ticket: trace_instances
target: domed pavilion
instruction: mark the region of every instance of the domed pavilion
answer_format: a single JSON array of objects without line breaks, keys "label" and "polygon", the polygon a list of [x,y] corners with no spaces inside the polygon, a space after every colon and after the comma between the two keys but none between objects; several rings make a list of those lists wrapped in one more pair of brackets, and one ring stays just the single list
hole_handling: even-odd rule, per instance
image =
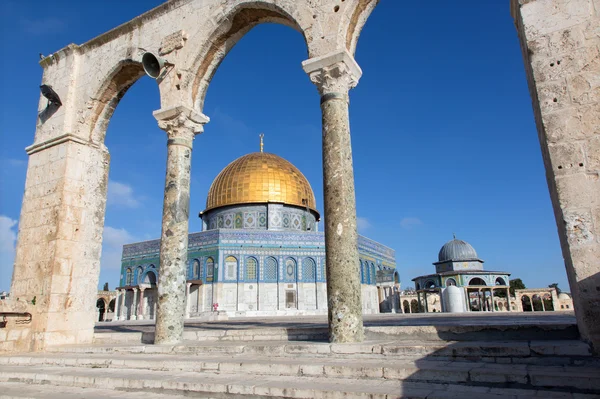
[{"label": "domed pavilion", "polygon": [[464,297],[461,299],[464,310],[473,311],[494,311],[494,295],[509,297],[509,279],[510,273],[503,271],[485,271],[483,267],[484,261],[480,259],[475,249],[468,242],[454,238],[454,239],[444,244],[438,253],[438,261],[433,263],[437,273],[413,278],[420,303],[422,295],[424,302],[424,310],[428,312],[426,298],[428,294],[436,293],[440,294],[442,311],[448,311],[448,300],[444,293],[447,287],[454,286],[459,287]]},{"label": "domed pavilion", "polygon": [[[187,284],[187,317],[192,317],[218,314],[232,316],[315,314],[327,314],[325,241],[323,232],[318,231],[320,217],[311,185],[298,168],[280,156],[262,151],[261,139],[261,151],[242,156],[225,167],[214,180],[208,192],[205,209],[199,214],[203,224],[203,231],[189,234]],[[156,284],[160,272],[159,255],[160,240],[126,244],[123,250],[117,314],[119,320],[155,318]],[[358,241],[363,309],[364,313],[377,313],[381,310],[391,310],[392,298],[399,283],[394,250],[360,235]]]}]

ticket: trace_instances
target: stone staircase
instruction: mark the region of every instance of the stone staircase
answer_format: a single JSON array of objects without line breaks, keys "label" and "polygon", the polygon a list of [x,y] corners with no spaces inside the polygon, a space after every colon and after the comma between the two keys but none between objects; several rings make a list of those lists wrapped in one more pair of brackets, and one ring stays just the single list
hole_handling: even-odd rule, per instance
[{"label": "stone staircase", "polygon": [[331,344],[323,342],[296,342],[271,340],[189,341],[179,346],[156,346],[137,343],[100,343],[85,347],[56,347],[52,353],[0,355],[0,398],[68,398],[72,397],[103,398],[206,397],[222,398],[226,397],[363,398],[469,398],[474,397],[497,398],[600,398],[600,359],[591,356],[588,345],[576,340],[544,341],[473,341],[458,342],[391,340],[373,340],[360,344]]}]

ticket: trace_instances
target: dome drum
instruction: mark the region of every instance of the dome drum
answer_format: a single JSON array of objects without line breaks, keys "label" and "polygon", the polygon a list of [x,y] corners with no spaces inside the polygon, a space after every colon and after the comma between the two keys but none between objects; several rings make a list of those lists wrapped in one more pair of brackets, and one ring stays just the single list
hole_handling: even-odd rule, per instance
[{"label": "dome drum", "polygon": [[274,203],[259,204],[247,204],[226,206],[210,210],[202,213],[201,217],[205,226],[203,230],[228,229],[287,230],[313,232],[318,230],[317,218],[318,214],[310,210],[291,205]]}]

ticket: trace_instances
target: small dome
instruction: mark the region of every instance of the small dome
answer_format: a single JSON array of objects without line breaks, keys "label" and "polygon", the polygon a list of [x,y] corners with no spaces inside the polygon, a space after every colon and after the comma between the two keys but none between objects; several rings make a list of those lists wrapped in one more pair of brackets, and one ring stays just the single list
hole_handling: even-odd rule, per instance
[{"label": "small dome", "polygon": [[563,300],[569,300],[572,298],[566,293],[562,292],[558,295],[558,299]]},{"label": "small dome", "polygon": [[295,166],[288,161],[276,155],[263,152],[254,152],[241,157],[232,162],[222,170],[212,183],[207,196],[206,211],[223,206],[253,203],[261,203],[276,202],[308,208],[317,213],[314,193],[307,179]]},{"label": "small dome", "polygon": [[439,252],[438,257],[438,262],[453,261],[457,261],[474,260],[479,258],[474,248],[468,243],[462,240],[461,240],[455,238],[443,245]]}]

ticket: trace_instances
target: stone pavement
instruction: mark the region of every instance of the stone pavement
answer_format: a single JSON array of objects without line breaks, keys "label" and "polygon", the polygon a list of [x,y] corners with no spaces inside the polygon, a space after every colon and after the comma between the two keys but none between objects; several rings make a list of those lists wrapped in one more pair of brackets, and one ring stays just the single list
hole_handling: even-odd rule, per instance
[{"label": "stone pavement", "polygon": [[[539,313],[510,313],[418,314],[389,314],[365,315],[365,332],[367,339],[467,341],[504,340],[538,340],[577,339],[579,336],[573,313],[553,312]],[[183,340],[244,340],[248,341],[269,339],[280,340],[301,340],[322,341],[328,339],[327,320],[325,316],[296,316],[292,317],[250,317],[216,321],[186,320]],[[154,339],[154,328],[152,319],[139,321],[103,322],[96,324],[95,342],[137,342],[152,343]]]}]

